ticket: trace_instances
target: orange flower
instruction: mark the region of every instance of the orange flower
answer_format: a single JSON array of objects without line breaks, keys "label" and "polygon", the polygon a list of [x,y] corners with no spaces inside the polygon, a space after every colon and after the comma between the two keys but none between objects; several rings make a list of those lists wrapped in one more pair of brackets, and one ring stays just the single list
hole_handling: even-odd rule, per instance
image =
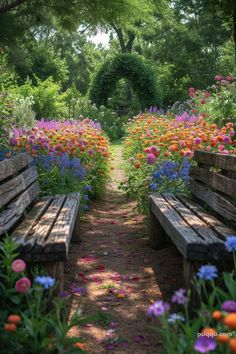
[{"label": "orange flower", "polygon": [[217,341],[221,343],[227,343],[229,341],[230,337],[226,334],[221,334],[217,337]]},{"label": "orange flower", "polygon": [[201,333],[211,335],[213,336],[217,334],[216,330],[213,328],[209,328],[211,327],[207,328],[209,327],[205,328],[201,331]]},{"label": "orange flower", "polygon": [[236,329],[236,313],[231,313],[227,315],[226,316],[223,321],[225,325],[231,328],[232,329]]},{"label": "orange flower", "polygon": [[229,344],[230,350],[232,353],[236,353],[236,338],[232,338],[231,340],[230,338]]},{"label": "orange flower", "polygon": [[220,320],[222,318],[222,314],[221,311],[214,311],[212,314],[212,318],[216,320]]},{"label": "orange flower", "polygon": [[4,325],[4,329],[9,332],[14,332],[17,328],[15,324],[13,323],[9,323]]},{"label": "orange flower", "polygon": [[85,343],[77,342],[74,344],[74,347],[79,348],[77,349],[85,350],[86,346],[86,344]]},{"label": "orange flower", "polygon": [[135,166],[137,169],[141,167],[141,163],[140,162],[137,162],[136,161]]},{"label": "orange flower", "polygon": [[8,322],[16,325],[19,325],[21,321],[21,317],[20,316],[16,314],[11,314],[13,315],[9,315],[8,318]]}]

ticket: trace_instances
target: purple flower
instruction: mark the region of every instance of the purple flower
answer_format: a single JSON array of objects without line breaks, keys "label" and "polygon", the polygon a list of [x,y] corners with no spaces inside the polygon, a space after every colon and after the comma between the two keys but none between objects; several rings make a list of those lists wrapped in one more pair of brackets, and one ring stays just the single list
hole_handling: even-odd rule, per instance
[{"label": "purple flower", "polygon": [[71,289],[72,293],[81,295],[82,296],[86,295],[87,293],[87,289],[85,287],[81,287],[71,286]]},{"label": "purple flower", "polygon": [[200,279],[208,280],[212,280],[217,277],[217,275],[218,271],[216,267],[212,265],[204,265],[200,267],[198,272],[197,275]]},{"label": "purple flower", "polygon": [[176,313],[172,313],[172,315],[171,313],[168,319],[169,324],[170,323],[174,323],[178,321],[184,322],[185,320],[185,318],[181,315]]},{"label": "purple flower", "polygon": [[231,252],[235,252],[236,250],[236,236],[232,235],[231,234],[228,238],[227,236],[227,239],[225,243],[225,245],[228,251]]},{"label": "purple flower", "polygon": [[170,309],[170,305],[169,304],[162,301],[156,301],[155,303],[150,306],[149,307],[147,311],[147,315],[150,317],[158,317],[163,315]]},{"label": "purple flower", "polygon": [[11,137],[10,140],[10,145],[13,146],[17,145],[17,139],[15,137]]},{"label": "purple flower", "polygon": [[153,164],[155,162],[156,158],[156,156],[154,154],[150,153],[147,155],[147,163],[149,164]]},{"label": "purple flower", "polygon": [[210,351],[214,351],[215,350],[217,346],[216,342],[214,338],[205,336],[200,336],[196,341],[194,345],[194,349],[199,353],[206,353]]},{"label": "purple flower", "polygon": [[178,289],[180,290],[175,291],[174,295],[172,297],[171,301],[178,304],[182,305],[186,303],[187,301],[187,299],[185,295],[186,290],[182,288]]},{"label": "purple flower", "polygon": [[201,144],[202,140],[202,139],[198,137],[194,139],[194,144]]},{"label": "purple flower", "polygon": [[232,312],[236,313],[236,301],[230,300],[225,301],[222,305],[221,308],[221,309],[226,312]]}]

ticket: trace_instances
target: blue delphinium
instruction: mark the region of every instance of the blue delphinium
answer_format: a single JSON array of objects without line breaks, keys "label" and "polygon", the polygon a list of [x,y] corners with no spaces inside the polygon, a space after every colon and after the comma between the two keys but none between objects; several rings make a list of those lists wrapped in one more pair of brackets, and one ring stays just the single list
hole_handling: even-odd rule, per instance
[{"label": "blue delphinium", "polygon": [[200,279],[207,280],[212,280],[216,278],[218,274],[218,272],[217,268],[213,265],[204,265],[200,267],[198,272],[197,275]]},{"label": "blue delphinium", "polygon": [[225,245],[228,251],[231,252],[236,252],[236,236],[232,235],[228,237],[225,243]]},{"label": "blue delphinium", "polygon": [[91,192],[92,190],[92,186],[90,185],[86,185],[84,188],[85,191]]},{"label": "blue delphinium", "polygon": [[55,284],[55,279],[49,276],[36,276],[35,280],[35,284],[36,283],[43,286],[44,289],[48,289],[54,286]]},{"label": "blue delphinium", "polygon": [[166,191],[174,192],[178,192],[183,191],[189,179],[189,172],[191,164],[188,158],[184,158],[181,162],[177,162],[165,160],[161,163],[157,165],[155,170],[152,174],[150,183],[150,187],[151,191],[168,192]]}]

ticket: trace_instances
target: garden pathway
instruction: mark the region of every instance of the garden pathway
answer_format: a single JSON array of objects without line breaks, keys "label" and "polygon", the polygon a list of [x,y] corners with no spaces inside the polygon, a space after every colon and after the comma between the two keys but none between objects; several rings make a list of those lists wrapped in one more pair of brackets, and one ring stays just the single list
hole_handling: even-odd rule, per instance
[{"label": "garden pathway", "polygon": [[160,352],[161,342],[158,335],[149,327],[153,324],[146,318],[146,311],[151,302],[162,297],[168,299],[170,295],[179,285],[176,279],[180,279],[181,265],[181,259],[173,248],[167,248],[161,251],[154,251],[148,245],[145,218],[134,211],[135,201],[126,200],[125,194],[118,189],[120,181],[125,179],[122,156],[122,147],[116,144],[112,147],[113,155],[113,168],[110,181],[103,199],[92,203],[90,210],[82,219],[81,226],[82,243],[78,245],[72,245],[69,255],[69,259],[66,265],[66,289],[72,292],[71,303],[71,314],[79,303],[84,315],[89,317],[84,324],[70,331],[72,335],[78,335],[84,339],[86,344],[86,352],[93,354],[113,352],[118,353],[143,354],[152,354]]}]

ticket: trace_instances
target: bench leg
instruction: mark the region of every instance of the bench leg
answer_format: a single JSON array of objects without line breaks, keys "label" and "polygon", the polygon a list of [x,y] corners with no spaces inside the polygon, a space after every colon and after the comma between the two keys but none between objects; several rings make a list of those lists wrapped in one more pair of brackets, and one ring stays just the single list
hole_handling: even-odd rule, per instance
[{"label": "bench leg", "polygon": [[196,289],[195,288],[192,283],[194,277],[199,269],[200,263],[196,261],[194,262],[187,261],[186,259],[183,259],[183,277],[184,287],[191,290],[191,296],[190,300],[189,309],[191,314],[194,314],[194,310],[198,309],[200,305],[200,301],[199,296]]},{"label": "bench leg", "polygon": [[165,247],[166,245],[166,239],[167,237],[165,231],[162,226],[158,220],[152,212],[150,212],[150,230],[149,243],[152,248],[157,249],[161,249]]},{"label": "bench leg", "polygon": [[81,242],[80,231],[80,216],[78,212],[78,214],[75,222],[74,229],[72,235],[71,241],[74,243],[79,243]]},{"label": "bench leg", "polygon": [[56,291],[57,292],[63,292],[64,290],[64,261],[56,261],[54,262],[50,262],[46,264],[45,265],[46,268],[49,275],[55,279],[57,279],[56,280],[58,284]]}]

